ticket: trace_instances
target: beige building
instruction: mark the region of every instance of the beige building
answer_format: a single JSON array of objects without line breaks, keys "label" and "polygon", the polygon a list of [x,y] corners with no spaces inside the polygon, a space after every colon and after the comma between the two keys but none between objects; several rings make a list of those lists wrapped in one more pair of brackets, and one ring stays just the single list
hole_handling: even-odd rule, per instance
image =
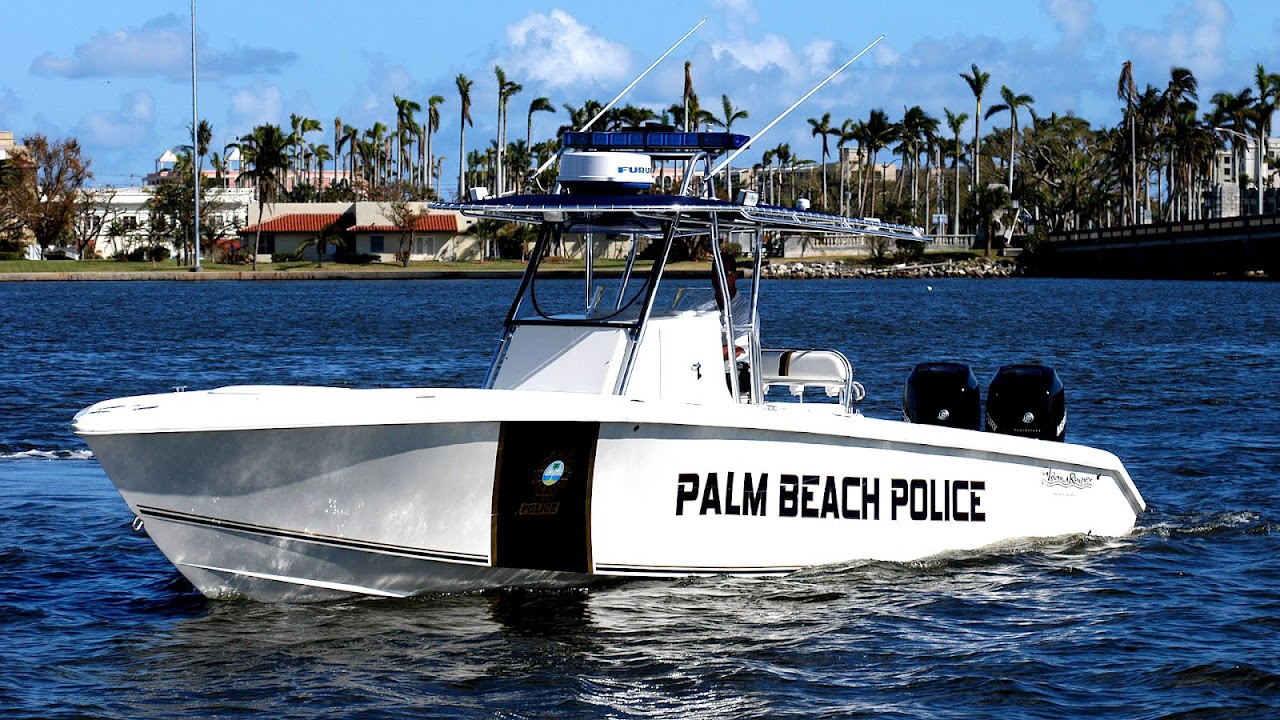
[{"label": "beige building", "polygon": [[[262,233],[257,252],[259,262],[270,262],[273,255],[299,254],[308,260],[318,260],[316,239],[325,234],[331,238],[326,249],[326,258],[332,257],[338,250],[337,243],[340,238],[358,255],[372,256],[379,262],[396,262],[403,246],[411,261],[445,261],[477,259],[483,256],[483,240],[467,233],[475,221],[458,213],[449,211],[430,211],[417,222],[407,235],[388,215],[388,204],[375,202],[349,203],[275,203],[264,206],[261,221],[252,223],[239,231],[240,242],[249,248],[255,241],[260,225]],[[409,203],[417,211],[427,211],[427,203]]]}]

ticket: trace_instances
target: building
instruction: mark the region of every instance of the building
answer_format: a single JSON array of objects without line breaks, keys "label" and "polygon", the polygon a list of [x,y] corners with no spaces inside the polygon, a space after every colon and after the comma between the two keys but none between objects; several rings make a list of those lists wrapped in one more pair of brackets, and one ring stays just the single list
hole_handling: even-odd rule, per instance
[{"label": "building", "polygon": [[[138,248],[156,244],[166,246],[173,254],[177,249],[169,239],[157,242],[157,229],[152,223],[150,203],[155,191],[145,185],[121,188],[103,187],[86,190],[87,203],[84,217],[78,219],[76,232],[92,236],[94,256],[108,258],[128,254]],[[237,230],[248,224],[250,208],[256,208],[255,192],[251,189],[210,188],[201,194],[202,212],[206,224],[216,227],[214,241],[235,239]],[[202,238],[202,245],[209,243],[209,238]]]},{"label": "building", "polygon": [[[478,259],[484,256],[483,240],[466,232],[476,221],[453,211],[428,211],[407,234],[388,216],[388,203],[357,202],[353,203],[275,203],[264,206],[261,221],[249,224],[238,232],[243,247],[251,247],[261,230],[257,254],[259,262],[271,262],[272,256],[293,255],[315,262],[320,238],[327,236],[326,259],[338,253],[340,241],[355,256],[366,256],[378,262],[398,262],[406,251],[411,261],[448,261]],[[415,211],[427,211],[427,203],[409,203]]]},{"label": "building", "polygon": [[[1216,218],[1258,214],[1258,144],[1256,138],[1240,136],[1243,142],[1243,152],[1239,153],[1232,147],[1228,146],[1218,151],[1215,155],[1210,183],[1212,189],[1204,194],[1205,218]],[[1276,194],[1280,188],[1280,170],[1275,169],[1280,163],[1280,138],[1268,138],[1266,142],[1261,171],[1263,194],[1263,213],[1277,212]],[[1250,180],[1248,186],[1242,193],[1239,183],[1242,175]],[[1225,134],[1238,135],[1232,131],[1219,129]]]}]

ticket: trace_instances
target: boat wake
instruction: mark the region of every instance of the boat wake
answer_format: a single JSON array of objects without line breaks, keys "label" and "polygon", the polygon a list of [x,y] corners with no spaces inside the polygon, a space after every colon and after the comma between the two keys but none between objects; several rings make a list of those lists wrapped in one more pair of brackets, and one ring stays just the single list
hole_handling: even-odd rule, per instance
[{"label": "boat wake", "polygon": [[29,449],[21,449],[11,448],[0,444],[0,460],[27,460],[31,459],[44,460],[85,460],[94,459],[94,454],[90,450],[82,448],[78,449],[57,449],[53,450],[33,448]]}]

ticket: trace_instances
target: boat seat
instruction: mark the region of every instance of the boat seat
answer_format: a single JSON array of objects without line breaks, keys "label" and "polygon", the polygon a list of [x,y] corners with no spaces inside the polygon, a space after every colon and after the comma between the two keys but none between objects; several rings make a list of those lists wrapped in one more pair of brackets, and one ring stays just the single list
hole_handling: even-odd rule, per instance
[{"label": "boat seat", "polygon": [[863,399],[859,384],[852,381],[852,368],[847,358],[840,352],[832,350],[790,349],[761,349],[761,360],[760,375],[762,384],[766,390],[770,387],[789,387],[795,395],[801,395],[805,387],[820,387],[831,397],[840,397],[842,404],[849,406],[852,402]]}]

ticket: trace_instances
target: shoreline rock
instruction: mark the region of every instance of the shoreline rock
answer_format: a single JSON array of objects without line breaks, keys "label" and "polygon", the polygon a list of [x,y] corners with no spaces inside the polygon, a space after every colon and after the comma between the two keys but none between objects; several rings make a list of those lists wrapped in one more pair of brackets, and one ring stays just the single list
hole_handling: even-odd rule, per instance
[{"label": "shoreline rock", "polygon": [[1024,269],[1014,261],[993,258],[974,261],[930,263],[881,267],[822,260],[783,262],[772,261],[762,268],[762,277],[777,279],[897,279],[964,278],[988,279],[1018,277],[1025,275]]}]

